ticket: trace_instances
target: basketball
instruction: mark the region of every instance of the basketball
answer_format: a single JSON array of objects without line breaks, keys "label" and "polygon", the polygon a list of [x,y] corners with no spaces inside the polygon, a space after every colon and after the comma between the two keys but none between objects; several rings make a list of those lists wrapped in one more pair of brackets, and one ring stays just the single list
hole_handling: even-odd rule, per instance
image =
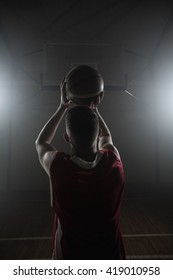
[{"label": "basketball", "polygon": [[103,79],[100,74],[97,70],[87,65],[81,65],[74,68],[67,74],[65,79],[66,85],[66,90],[67,98],[72,100],[76,100],[76,103],[80,104],[84,103],[87,99],[91,100],[100,94],[103,93],[104,88],[104,84]]}]

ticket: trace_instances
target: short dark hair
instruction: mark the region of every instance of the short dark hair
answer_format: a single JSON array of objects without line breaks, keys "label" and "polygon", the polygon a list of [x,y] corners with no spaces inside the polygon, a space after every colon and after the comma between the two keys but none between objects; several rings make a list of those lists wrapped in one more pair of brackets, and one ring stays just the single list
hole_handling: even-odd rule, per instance
[{"label": "short dark hair", "polygon": [[76,145],[84,146],[88,146],[92,145],[98,133],[99,126],[99,122],[97,114],[91,109],[89,107],[85,106],[75,106],[69,110],[66,116],[65,121],[67,129],[70,131],[71,136],[74,141]]}]

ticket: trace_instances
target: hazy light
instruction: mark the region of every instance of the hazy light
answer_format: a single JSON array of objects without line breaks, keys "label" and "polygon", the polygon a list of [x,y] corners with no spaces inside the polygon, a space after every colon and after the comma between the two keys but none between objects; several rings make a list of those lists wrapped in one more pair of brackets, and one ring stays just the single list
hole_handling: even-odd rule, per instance
[{"label": "hazy light", "polygon": [[173,61],[168,62],[160,68],[156,74],[155,81],[155,87],[156,107],[159,115],[160,112],[160,118],[164,119],[168,121],[173,121]]},{"label": "hazy light", "polygon": [[7,87],[6,85],[6,87],[0,83],[0,112],[1,110],[0,114],[2,117],[2,113],[7,111],[8,110],[9,110],[10,105],[9,90]]}]

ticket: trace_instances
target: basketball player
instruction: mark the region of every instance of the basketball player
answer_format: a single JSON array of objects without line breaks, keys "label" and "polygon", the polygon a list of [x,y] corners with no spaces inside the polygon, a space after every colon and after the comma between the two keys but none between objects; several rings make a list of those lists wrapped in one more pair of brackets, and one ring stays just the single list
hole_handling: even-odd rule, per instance
[{"label": "basketball player", "polygon": [[[94,259],[98,260],[125,259],[125,253],[120,228],[120,208],[124,185],[124,178],[123,169],[119,153],[113,144],[110,132],[99,112],[97,106],[100,102],[100,96],[98,96],[87,106],[76,106],[71,107],[72,102],[67,99],[64,80],[61,85],[61,100],[58,109],[42,129],[35,143],[40,162],[50,178],[51,204],[55,213],[54,244],[53,259],[60,259],[79,260],[77,259],[90,260]],[[51,142],[65,113],[66,113],[64,138],[69,143],[71,150],[71,154],[67,154],[58,150],[50,144]]]}]

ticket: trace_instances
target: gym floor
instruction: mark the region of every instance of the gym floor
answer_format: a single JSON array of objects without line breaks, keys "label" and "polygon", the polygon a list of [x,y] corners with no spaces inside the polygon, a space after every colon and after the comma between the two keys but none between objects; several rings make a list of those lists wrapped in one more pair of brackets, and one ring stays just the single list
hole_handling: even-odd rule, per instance
[{"label": "gym floor", "polygon": [[[8,260],[13,259],[51,259],[53,211],[50,206],[48,199],[36,200],[28,199],[20,200],[2,199],[1,196],[0,211],[0,259]],[[123,202],[122,209],[121,225],[124,241],[127,257],[127,259],[173,259],[173,200],[166,198],[162,199],[146,198],[125,198]]]}]

